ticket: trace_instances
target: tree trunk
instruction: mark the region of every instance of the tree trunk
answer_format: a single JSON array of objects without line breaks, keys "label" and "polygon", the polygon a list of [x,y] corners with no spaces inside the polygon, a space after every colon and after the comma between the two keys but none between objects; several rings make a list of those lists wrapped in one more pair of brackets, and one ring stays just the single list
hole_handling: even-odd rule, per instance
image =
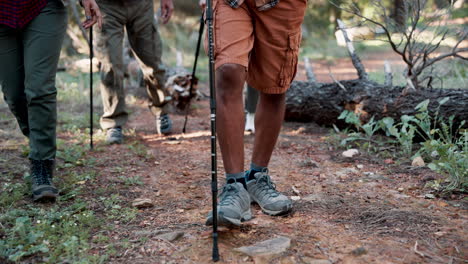
[{"label": "tree trunk", "polygon": [[405,5],[404,0],[395,0],[394,3],[393,15],[392,15],[395,21],[395,23],[399,30],[402,31],[405,29],[406,19]]},{"label": "tree trunk", "polygon": [[437,109],[439,100],[446,97],[450,98],[448,102],[441,106],[439,116],[447,118],[453,115],[455,116],[454,124],[458,125],[464,120],[468,120],[468,89],[441,89],[433,90],[425,89],[402,95],[403,87],[386,87],[383,85],[372,82],[366,82],[359,80],[339,81],[345,88],[345,90],[335,83],[293,82],[287,93],[286,100],[286,121],[314,122],[320,125],[330,125],[335,124],[339,127],[346,126],[342,120],[337,120],[338,116],[345,110],[353,111],[360,114],[361,118],[364,122],[373,116],[377,119],[385,117],[391,117],[397,120],[403,115],[413,115],[417,114],[415,107],[421,102],[430,98],[429,110],[433,115]]}]

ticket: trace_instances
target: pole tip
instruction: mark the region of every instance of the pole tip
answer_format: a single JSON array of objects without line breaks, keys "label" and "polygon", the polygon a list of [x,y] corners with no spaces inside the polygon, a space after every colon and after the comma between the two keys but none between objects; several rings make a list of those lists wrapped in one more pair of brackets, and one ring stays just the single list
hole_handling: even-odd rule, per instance
[{"label": "pole tip", "polygon": [[220,258],[218,244],[218,234],[219,233],[215,232],[213,234],[213,245],[212,258],[213,262],[215,262],[219,261]]},{"label": "pole tip", "polygon": [[216,252],[214,249],[212,258],[213,262],[218,262],[220,258],[219,253],[216,249]]}]

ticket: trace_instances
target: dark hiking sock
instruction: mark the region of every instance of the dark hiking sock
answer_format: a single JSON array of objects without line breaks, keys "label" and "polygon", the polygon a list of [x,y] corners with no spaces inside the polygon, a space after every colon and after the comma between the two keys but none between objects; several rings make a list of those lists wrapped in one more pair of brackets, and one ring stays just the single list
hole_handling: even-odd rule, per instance
[{"label": "dark hiking sock", "polygon": [[227,173],[226,176],[227,183],[230,184],[235,182],[239,182],[240,183],[246,188],[245,172],[241,172],[239,173]]},{"label": "dark hiking sock", "polygon": [[267,170],[267,167],[265,167],[259,166],[253,163],[251,163],[250,168],[250,170],[246,171],[245,175],[246,181],[253,180],[255,178],[254,175],[259,172],[263,172],[263,171]]}]

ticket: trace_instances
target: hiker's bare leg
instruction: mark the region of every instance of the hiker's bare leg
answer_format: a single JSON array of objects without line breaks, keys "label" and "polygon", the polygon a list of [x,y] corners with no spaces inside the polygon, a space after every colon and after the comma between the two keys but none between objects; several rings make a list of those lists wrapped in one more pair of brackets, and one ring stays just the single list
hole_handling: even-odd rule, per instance
[{"label": "hiker's bare leg", "polygon": [[263,167],[267,167],[277,140],[284,119],[285,105],[285,94],[270,94],[260,93],[259,98],[259,102],[255,116],[255,129],[256,129],[252,159],[252,163]]},{"label": "hiker's bare leg", "polygon": [[218,139],[222,154],[224,166],[226,173],[238,173],[244,171],[244,145],[243,141],[244,125],[244,112],[242,94],[244,84],[246,76],[246,72],[245,67],[235,64],[226,64],[216,69],[216,83],[217,117],[217,131]]}]

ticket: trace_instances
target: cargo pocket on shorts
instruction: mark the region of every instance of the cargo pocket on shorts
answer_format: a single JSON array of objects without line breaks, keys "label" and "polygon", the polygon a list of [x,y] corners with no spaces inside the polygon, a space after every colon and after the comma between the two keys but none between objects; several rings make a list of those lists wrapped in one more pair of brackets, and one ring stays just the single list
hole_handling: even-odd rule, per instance
[{"label": "cargo pocket on shorts", "polygon": [[295,76],[297,71],[297,67],[299,50],[301,39],[301,31],[293,33],[288,35],[288,46],[284,58],[283,64],[282,64],[278,80],[278,84],[281,88],[289,85]]}]

